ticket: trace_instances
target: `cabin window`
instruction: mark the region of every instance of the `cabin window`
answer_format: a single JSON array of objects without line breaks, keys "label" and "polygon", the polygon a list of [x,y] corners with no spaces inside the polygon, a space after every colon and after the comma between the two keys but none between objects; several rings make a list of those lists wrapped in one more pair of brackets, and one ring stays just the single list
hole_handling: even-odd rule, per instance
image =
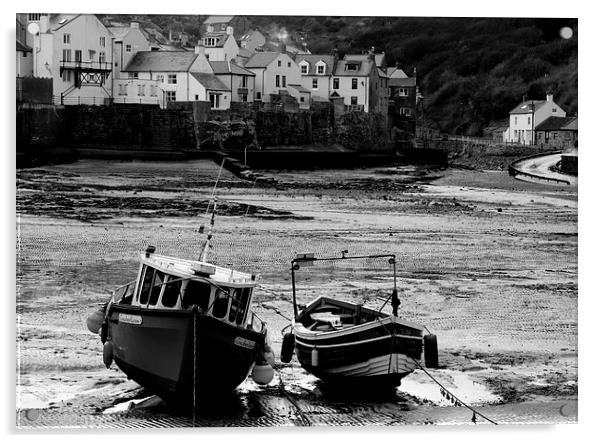
[{"label": "cabin window", "polygon": [[159,299],[159,297],[163,284],[163,280],[165,275],[163,272],[156,270],[154,274],[153,284],[152,285],[148,304],[152,306],[156,305]]},{"label": "cabin window", "polygon": [[251,290],[250,288],[244,288],[240,289],[236,289],[233,294],[229,316],[229,321],[234,322],[239,325],[243,322],[247,308],[248,303]]},{"label": "cabin window", "polygon": [[200,308],[206,311],[208,309],[211,292],[211,285],[201,281],[193,280],[189,280],[186,286],[183,298],[183,307],[186,308],[196,305]]},{"label": "cabin window", "polygon": [[162,298],[162,306],[171,308],[175,306],[179,296],[182,284],[182,280],[173,276],[169,276]]},{"label": "cabin window", "polygon": [[222,289],[217,289],[214,302],[213,301],[213,306],[212,315],[217,318],[224,318],[227,312],[228,308],[229,293]]},{"label": "cabin window", "polygon": [[140,293],[139,300],[140,304],[146,305],[148,303],[153,277],[154,269],[149,267],[145,266],[142,273],[144,273],[142,287]]}]

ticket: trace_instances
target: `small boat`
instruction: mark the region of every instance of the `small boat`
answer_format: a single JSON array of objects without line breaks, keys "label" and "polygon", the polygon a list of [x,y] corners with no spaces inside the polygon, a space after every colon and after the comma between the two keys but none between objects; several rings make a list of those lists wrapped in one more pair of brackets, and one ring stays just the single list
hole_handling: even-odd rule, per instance
[{"label": "small boat", "polygon": [[[199,260],[189,260],[156,254],[152,245],[141,256],[137,279],[117,289],[103,308],[88,317],[87,324],[90,331],[99,333],[103,344],[103,361],[108,368],[114,361],[126,375],[151,392],[172,404],[197,406],[203,399],[202,395],[231,392],[253,372],[253,379],[259,384],[267,384],[273,378],[273,369],[268,363],[271,353],[266,340],[267,332],[265,323],[250,310],[253,290],[258,283],[259,276],[208,263],[206,259],[211,232],[210,228]],[[213,228],[215,211],[210,221]]]},{"label": "small boat", "polygon": [[[315,258],[313,254],[301,254],[291,261],[294,316],[291,327],[292,331],[284,335],[281,356],[283,363],[290,362],[294,352],[305,370],[332,386],[366,388],[394,388],[400,385],[401,379],[419,367],[424,348],[425,367],[438,367],[438,356],[436,336],[427,332],[426,328],[419,324],[398,317],[399,300],[395,272],[396,260],[394,255],[345,256],[344,252],[342,257],[324,258]],[[393,291],[379,311],[330,297],[319,297],[306,306],[298,305],[294,273],[302,267],[320,261],[349,260],[355,259],[388,259],[388,263],[393,266]],[[393,308],[392,315],[381,311],[390,301]]]}]

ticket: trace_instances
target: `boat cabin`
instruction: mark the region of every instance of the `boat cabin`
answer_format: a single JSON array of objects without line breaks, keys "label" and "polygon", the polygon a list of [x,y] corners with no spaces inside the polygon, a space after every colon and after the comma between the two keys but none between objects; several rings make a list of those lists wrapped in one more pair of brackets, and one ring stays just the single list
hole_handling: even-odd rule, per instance
[{"label": "boat cabin", "polygon": [[120,289],[115,299],[122,303],[149,309],[187,310],[196,305],[201,311],[213,317],[238,326],[246,326],[252,291],[257,282],[256,276],[201,262],[154,255],[142,257],[137,280]]}]

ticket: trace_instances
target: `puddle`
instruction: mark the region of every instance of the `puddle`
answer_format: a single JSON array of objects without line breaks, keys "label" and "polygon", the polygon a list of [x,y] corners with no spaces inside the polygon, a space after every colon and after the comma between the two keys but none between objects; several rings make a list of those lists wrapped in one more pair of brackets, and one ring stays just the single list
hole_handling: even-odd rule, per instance
[{"label": "puddle", "polygon": [[[494,394],[484,385],[475,381],[467,374],[460,372],[444,370],[438,370],[433,376],[441,382],[445,388],[460,400],[470,405],[479,405],[499,403],[502,399],[498,396]],[[417,371],[402,379],[399,389],[397,390],[403,393],[408,394],[420,399],[429,401],[436,405],[443,406],[453,406],[452,401],[447,399],[441,394],[440,387],[436,384],[424,373]]]}]

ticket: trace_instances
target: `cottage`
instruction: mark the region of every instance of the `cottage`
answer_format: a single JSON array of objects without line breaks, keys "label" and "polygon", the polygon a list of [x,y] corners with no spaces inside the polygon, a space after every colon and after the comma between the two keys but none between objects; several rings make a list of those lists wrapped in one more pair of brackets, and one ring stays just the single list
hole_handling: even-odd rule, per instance
[{"label": "cottage", "polygon": [[204,52],[207,58],[211,61],[231,61],[237,57],[239,50],[238,44],[232,34],[232,30],[230,29],[226,32],[213,32],[204,34],[199,44],[204,47]]},{"label": "cottage", "polygon": [[232,96],[231,100],[237,102],[249,102],[253,100],[255,89],[255,74],[249,70],[245,69],[233,62],[219,61],[210,61],[209,64],[214,75],[224,84],[229,87]]},{"label": "cottage", "polygon": [[[114,59],[113,70],[113,86],[116,80],[123,79],[123,75],[128,75],[123,73],[124,67],[127,66],[136,53],[140,51],[151,51],[151,45],[145,34],[140,28],[138,23],[133,22],[128,26],[113,26],[108,28],[112,35],[113,61]],[[115,96],[115,90],[112,90],[112,96]]]},{"label": "cottage", "polygon": [[387,68],[388,88],[388,103],[389,115],[394,115],[412,119],[416,117],[416,109],[417,99],[416,94],[417,90],[416,85],[416,78],[407,76],[398,63],[395,67]]},{"label": "cottage", "polygon": [[560,106],[553,101],[553,95],[548,93],[545,100],[525,100],[520,104],[510,111],[509,124],[509,128],[504,134],[504,142],[517,143],[527,145],[533,145],[536,143],[535,136],[535,128],[541,123],[549,117],[565,117],[566,113]]},{"label": "cottage", "polygon": [[577,117],[557,117],[551,116],[535,127],[535,132],[536,144],[541,147],[551,147],[560,149],[573,148],[576,144],[578,136],[578,124]]},{"label": "cottage", "polygon": [[197,47],[195,52],[187,51],[142,51],[137,53],[122,72],[127,73],[127,79],[117,80],[115,101],[156,104],[165,107],[169,102],[180,101],[210,101],[213,109],[226,109],[230,107],[231,94],[229,88],[214,75],[209,62],[204,55],[201,48]]},{"label": "cottage", "polygon": [[291,88],[292,85],[301,86],[301,74],[299,66],[289,55],[283,52],[260,52],[252,55],[244,67],[255,74],[255,100],[270,102],[270,94],[278,94],[282,91],[286,91],[296,98],[300,98],[300,93],[298,88]]},{"label": "cottage", "polygon": [[236,39],[240,39],[249,29],[249,22],[247,18],[243,16],[231,16],[210,16],[206,18],[203,24],[204,30],[205,33],[226,32],[230,28],[232,29],[232,33]]},{"label": "cottage", "polygon": [[361,110],[365,112],[374,112],[384,114],[387,112],[387,77],[385,73],[377,67],[373,50],[367,54],[359,55],[346,55],[343,60],[337,62],[332,78],[331,92],[331,97],[343,97],[344,104],[350,109]]}]

